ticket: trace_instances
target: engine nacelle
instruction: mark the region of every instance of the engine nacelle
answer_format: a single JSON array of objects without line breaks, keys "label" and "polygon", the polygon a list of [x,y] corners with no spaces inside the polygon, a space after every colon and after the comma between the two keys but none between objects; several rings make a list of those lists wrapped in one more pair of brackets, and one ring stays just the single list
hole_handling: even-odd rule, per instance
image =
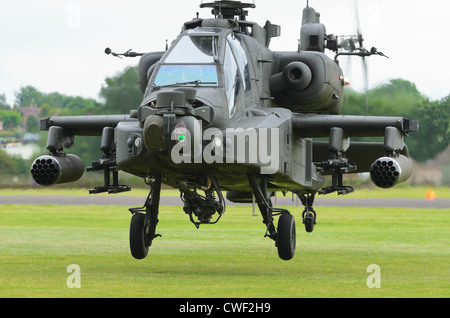
[{"label": "engine nacelle", "polygon": [[276,104],[280,107],[287,108],[294,112],[339,114],[342,108],[344,83],[342,70],[336,62],[320,52],[276,52],[275,56],[273,74],[270,80],[270,88]]},{"label": "engine nacelle", "polygon": [[412,163],[410,159],[400,154],[397,158],[386,157],[382,157],[378,159],[371,165],[370,172],[372,182],[378,187],[387,189],[392,187],[409,179],[412,173]]},{"label": "engine nacelle", "polygon": [[287,89],[292,89],[297,91],[301,91],[307,87],[311,83],[312,75],[310,68],[304,63],[300,62],[292,62],[287,65],[283,72],[276,74],[271,77],[271,90],[272,94],[276,94],[282,92]]},{"label": "engine nacelle", "polygon": [[34,180],[37,184],[44,186],[50,186],[56,184],[74,182],[80,179],[84,171],[84,165],[82,161],[78,156],[71,154],[67,154],[62,156],[57,156],[43,155],[33,161],[31,168],[31,173]]}]

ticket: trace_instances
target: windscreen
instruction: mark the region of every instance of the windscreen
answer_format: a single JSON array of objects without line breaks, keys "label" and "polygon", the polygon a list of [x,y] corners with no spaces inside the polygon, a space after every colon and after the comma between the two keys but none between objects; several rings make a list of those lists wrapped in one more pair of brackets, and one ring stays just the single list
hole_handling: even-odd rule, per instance
[{"label": "windscreen", "polygon": [[191,85],[196,86],[218,86],[217,71],[217,67],[214,65],[162,65],[159,70],[158,74],[154,82],[154,86],[181,85],[187,86]]},{"label": "windscreen", "polygon": [[191,85],[196,86],[218,86],[218,79],[216,62],[218,37],[212,36],[184,36],[176,43],[160,68],[154,82],[153,86],[183,85],[187,86]]}]

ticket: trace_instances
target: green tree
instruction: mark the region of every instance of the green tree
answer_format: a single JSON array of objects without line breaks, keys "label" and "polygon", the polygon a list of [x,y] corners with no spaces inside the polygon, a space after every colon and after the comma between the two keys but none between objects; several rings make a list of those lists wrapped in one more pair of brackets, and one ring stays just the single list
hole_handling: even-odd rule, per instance
[{"label": "green tree", "polygon": [[57,92],[51,92],[53,93],[46,94],[41,105],[37,105],[41,108],[43,104],[45,104],[49,105],[51,109],[56,109],[63,108],[64,106],[64,102],[66,98],[65,96]]},{"label": "green tree", "polygon": [[[368,91],[367,97],[368,99],[368,115],[375,116],[407,116],[423,102],[427,100],[418,90],[415,84],[406,80],[400,79],[392,79],[387,83],[376,87]],[[348,89],[345,93],[342,113],[348,115],[366,115],[366,97],[364,93],[361,93]]]},{"label": "green tree", "polygon": [[39,120],[34,116],[29,116],[26,121],[26,131],[34,133],[39,132],[40,127]]},{"label": "green tree", "polygon": [[[419,121],[419,131],[411,134],[411,136],[404,139],[409,148],[411,157],[418,161],[424,161],[432,159],[440,152],[444,150],[450,144],[450,133],[449,129],[450,115],[450,95],[440,101],[432,102],[420,93],[414,83],[401,79],[394,79],[385,84],[381,85],[373,89],[368,92],[369,110],[369,115],[384,116],[399,116],[417,120]],[[346,89],[344,100],[343,109],[342,113],[349,115],[365,115],[365,94]]]},{"label": "green tree", "polygon": [[438,102],[424,102],[416,109],[412,113],[410,118],[419,119],[419,131],[413,134],[411,138],[406,138],[406,142],[409,148],[412,157],[418,161],[425,161],[433,158],[438,154],[447,148],[450,143],[450,94],[447,97]]},{"label": "green tree", "polygon": [[41,117],[47,117],[53,114],[64,115],[76,115],[93,114],[95,113],[100,114],[101,106],[97,101],[91,98],[85,98],[78,96],[74,97],[61,94],[57,92],[48,93],[43,93],[31,86],[22,87],[15,95],[16,97],[16,104],[21,107],[28,107],[32,105],[41,108]]},{"label": "green tree", "polygon": [[78,97],[66,97],[64,101],[64,109],[65,109],[71,114],[76,115],[87,114],[85,113],[95,112],[97,103],[92,99],[85,99],[81,97],[77,96]]},{"label": "green tree", "polygon": [[136,65],[135,67],[127,67],[124,71],[117,74],[115,76],[106,78],[105,80],[106,86],[101,87],[100,95],[105,101],[103,108],[103,113],[107,114],[120,113],[128,114],[132,110],[137,109],[142,101],[143,96],[138,83],[138,69]]},{"label": "green tree", "polygon": [[6,98],[5,94],[0,94],[0,110],[9,110],[12,108],[7,104],[6,100]]},{"label": "green tree", "polygon": [[21,125],[22,121],[22,117],[18,112],[10,110],[0,110],[0,119],[3,123],[3,128],[6,130],[15,128]]},{"label": "green tree", "polygon": [[34,87],[32,86],[24,86],[26,87],[21,87],[19,91],[15,93],[16,103],[17,104],[22,107],[29,107],[33,105],[41,106],[42,102],[43,94]]}]

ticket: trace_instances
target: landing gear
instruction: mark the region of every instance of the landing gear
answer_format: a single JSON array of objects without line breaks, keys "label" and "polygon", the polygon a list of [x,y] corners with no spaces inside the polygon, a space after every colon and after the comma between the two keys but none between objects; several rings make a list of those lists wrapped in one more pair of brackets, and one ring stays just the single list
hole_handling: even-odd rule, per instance
[{"label": "landing gear", "polygon": [[[279,257],[284,260],[289,260],[294,257],[296,245],[296,231],[295,218],[288,210],[277,208],[273,208],[271,201],[267,196],[267,177],[263,176],[258,177],[254,175],[248,175],[248,179],[263,219],[263,223],[266,224],[266,232],[265,237],[268,237],[275,241]],[[296,194],[301,200],[305,208],[302,214],[303,223],[307,232],[312,232],[316,223],[316,212],[314,211],[313,204],[316,192],[303,193],[295,192]],[[277,228],[274,225],[274,216],[280,215]]]},{"label": "landing gear", "polygon": [[161,237],[161,235],[156,233],[156,227],[158,223],[159,206],[161,186],[161,177],[159,174],[150,184],[151,189],[143,207],[128,209],[133,215],[131,220],[129,237],[130,243],[130,250],[133,257],[137,259],[142,259],[147,256],[149,248],[156,237]]},{"label": "landing gear", "polygon": [[[248,179],[266,227],[265,237],[272,239],[275,243],[279,257],[283,260],[289,260],[294,257],[296,246],[296,225],[294,216],[286,209],[274,208],[270,199],[267,194],[268,185],[267,176],[248,175]],[[225,201],[222,195],[217,179],[213,176],[198,176],[179,180],[181,198],[184,203],[184,212],[188,214],[191,221],[198,229],[201,224],[216,224],[225,212]],[[149,184],[151,189],[143,207],[129,209],[132,214],[129,237],[131,255],[137,259],[142,259],[146,257],[154,239],[162,235],[155,233],[158,221],[161,185],[161,174],[155,176]],[[316,221],[316,214],[312,206],[316,192],[302,193],[296,192],[305,207],[302,217],[307,232],[312,232]],[[275,215],[279,217],[277,227],[274,223]],[[197,190],[205,191],[205,196],[198,194]],[[213,221],[213,216],[217,213],[217,218]]]},{"label": "landing gear", "polygon": [[[267,179],[265,176],[261,176],[261,185],[258,181],[257,175],[249,175],[248,178],[254,195],[260,211],[263,218],[263,222],[266,226],[266,232],[265,237],[268,237],[275,241],[279,256],[282,260],[288,260],[292,259],[295,253],[296,241],[296,233],[295,220],[288,210],[276,208],[272,207],[271,200],[267,198]],[[275,228],[273,216],[280,215],[277,228]]]},{"label": "landing gear", "polygon": [[278,254],[280,258],[284,260],[288,260],[292,259],[295,253],[296,243],[296,229],[294,216],[290,214],[286,213],[281,215],[278,222],[278,227],[277,229],[278,233],[277,240],[277,244]]},{"label": "landing gear", "polygon": [[148,219],[146,215],[142,213],[134,213],[131,219],[129,238],[130,242],[130,248],[132,256],[137,259],[142,259],[146,257],[148,253],[149,247],[150,245],[147,239],[149,230],[149,224]]},{"label": "landing gear", "polygon": [[298,193],[297,194],[305,208],[302,214],[303,223],[305,227],[306,232],[312,232],[316,223],[316,218],[317,216],[315,211],[313,207],[314,197],[315,199],[315,193],[302,194]]},{"label": "landing gear", "polygon": [[302,214],[303,222],[304,226],[305,224],[305,230],[310,233],[312,232],[316,223],[316,216],[315,212],[306,212],[308,213],[303,212]]}]

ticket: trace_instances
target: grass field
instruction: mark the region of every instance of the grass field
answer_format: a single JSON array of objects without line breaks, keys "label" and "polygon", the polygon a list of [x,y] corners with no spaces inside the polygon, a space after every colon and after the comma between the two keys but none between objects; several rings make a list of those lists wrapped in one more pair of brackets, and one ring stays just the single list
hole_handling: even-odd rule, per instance
[{"label": "grass field", "polygon": [[[219,224],[194,228],[180,207],[161,207],[158,232],[164,236],[155,240],[146,259],[138,261],[131,257],[128,245],[128,232],[130,215],[125,208],[112,206],[37,206],[19,205],[0,205],[0,297],[173,297],[180,298],[227,297],[248,298],[349,297],[450,297],[450,265],[450,209],[431,210],[419,209],[353,208],[317,207],[318,223],[313,233],[305,233],[298,210],[295,214],[297,225],[297,250],[294,259],[286,262],[279,259],[273,241],[263,237],[264,227],[260,217],[252,217],[251,207],[229,207]],[[69,289],[65,282],[71,273],[66,270],[72,263],[80,267],[81,288]],[[368,288],[366,282],[371,272],[367,272],[367,266],[377,264],[380,269],[381,288]]]}]

